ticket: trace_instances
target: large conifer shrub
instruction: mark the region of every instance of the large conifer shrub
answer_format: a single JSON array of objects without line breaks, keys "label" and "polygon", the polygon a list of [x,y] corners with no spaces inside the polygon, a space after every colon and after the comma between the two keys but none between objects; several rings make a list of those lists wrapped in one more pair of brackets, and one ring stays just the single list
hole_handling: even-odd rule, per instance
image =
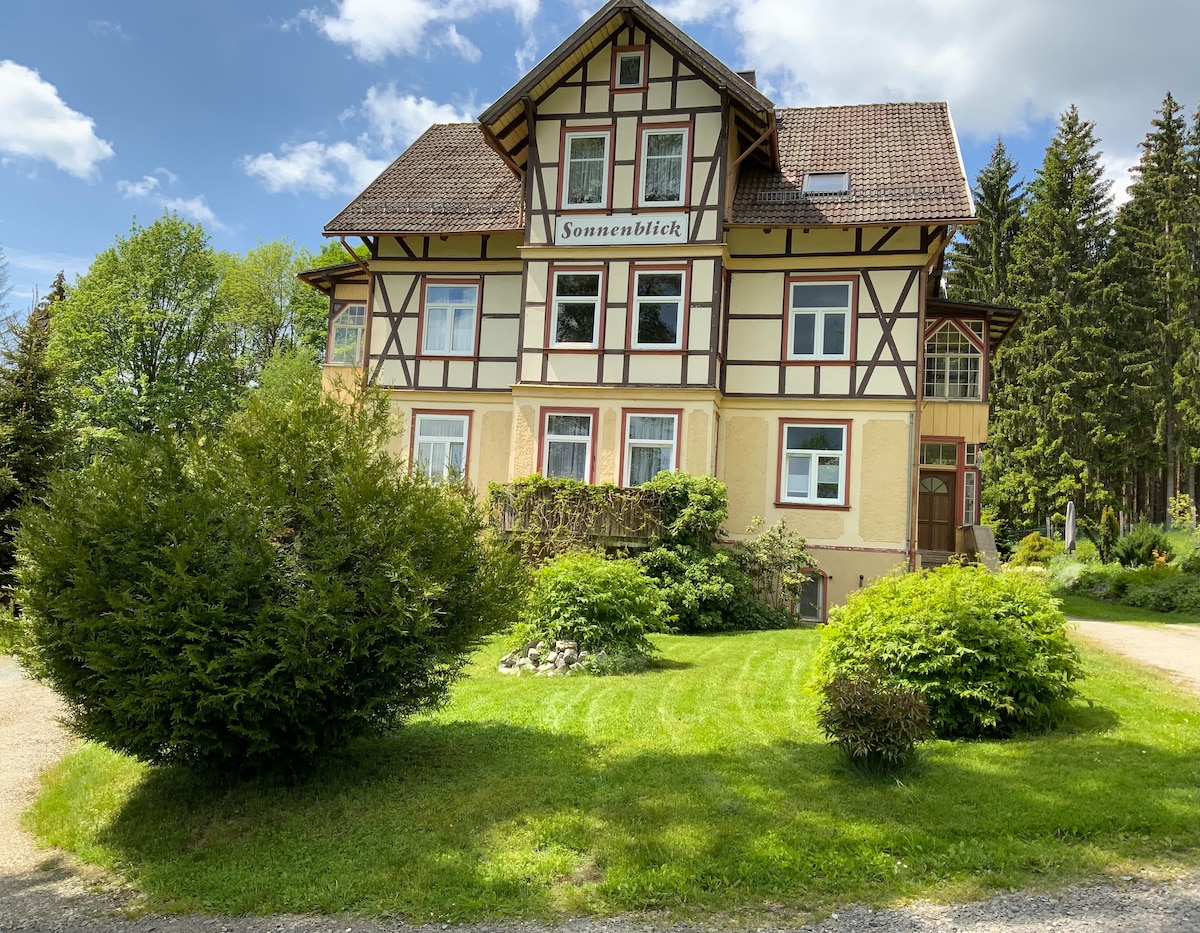
[{"label": "large conifer shrub", "polygon": [[1005,736],[1052,725],[1075,691],[1073,683],[1080,675],[1079,659],[1065,632],[1066,620],[1043,580],[1028,572],[994,574],[979,566],[949,566],[932,571],[889,577],[850,596],[845,606],[833,610],[815,661],[815,682],[824,689],[840,677],[877,672],[884,680],[918,690],[930,708],[932,728],[939,737]]},{"label": "large conifer shrub", "polygon": [[411,474],[382,447],[389,431],[386,401],[367,399],[349,407],[323,394],[315,375],[291,384],[270,377],[219,437],[177,437],[169,433],[125,440],[88,470],[58,477],[41,505],[22,513],[19,648],[28,667],[65,697],[77,733],[147,761],[198,763],[230,771],[301,765],[355,737],[392,727],[416,712],[441,705],[472,650],[515,615],[519,574],[481,539],[482,519],[470,492],[452,484],[437,486]]}]

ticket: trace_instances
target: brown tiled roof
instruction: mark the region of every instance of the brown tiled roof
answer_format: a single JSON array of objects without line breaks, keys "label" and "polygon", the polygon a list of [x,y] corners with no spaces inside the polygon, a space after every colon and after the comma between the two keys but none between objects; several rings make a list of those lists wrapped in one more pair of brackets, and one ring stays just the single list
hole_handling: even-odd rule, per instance
[{"label": "brown tiled roof", "polygon": [[520,182],[497,154],[487,146],[478,124],[438,124],[426,131],[324,228],[327,234],[460,233],[523,229],[521,205],[522,195]]},{"label": "brown tiled roof", "polygon": [[[903,103],[788,109],[777,112],[781,174],[754,165],[741,172],[734,204],[733,223],[751,225],[851,225],[871,223],[966,220],[974,215],[948,106],[939,103]],[[850,190],[844,194],[805,194],[802,187],[806,172],[850,172]]]}]

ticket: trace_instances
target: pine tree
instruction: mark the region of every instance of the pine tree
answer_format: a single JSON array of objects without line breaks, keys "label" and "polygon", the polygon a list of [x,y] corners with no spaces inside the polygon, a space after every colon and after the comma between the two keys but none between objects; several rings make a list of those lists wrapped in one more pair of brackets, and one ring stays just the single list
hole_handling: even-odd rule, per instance
[{"label": "pine tree", "polygon": [[1130,189],[1131,199],[1120,211],[1117,226],[1118,259],[1123,288],[1139,343],[1130,369],[1142,388],[1144,409],[1154,414],[1150,433],[1156,442],[1156,457],[1147,466],[1165,471],[1161,502],[1154,502],[1155,514],[1166,514],[1166,501],[1177,492],[1177,479],[1195,468],[1200,437],[1200,343],[1197,339],[1197,326],[1200,321],[1200,167],[1197,163],[1198,126],[1190,134],[1181,107],[1168,92],[1142,146],[1143,152]]},{"label": "pine tree", "polygon": [[1095,515],[1112,497],[1113,476],[1121,475],[1124,440],[1129,430],[1119,396],[1121,385],[1117,327],[1105,292],[1106,277],[1110,272],[1111,184],[1104,180],[1092,123],[1083,120],[1073,105],[1063,116],[1037,175],[1026,191],[1026,212],[1014,245],[1010,288],[1026,317],[998,354],[993,399],[994,409],[985,464],[989,482],[986,499],[1004,518],[1028,525],[1062,512],[1072,499]]},{"label": "pine tree", "polygon": [[988,163],[978,174],[973,192],[978,220],[977,224],[964,229],[949,251],[947,281],[949,297],[956,300],[1002,303],[1010,299],[1009,274],[1012,263],[1012,248],[1019,229],[1023,208],[1022,182],[1014,180],[1019,167],[1009,156],[1002,139],[998,138]]},{"label": "pine tree", "polygon": [[34,308],[25,324],[11,328],[11,343],[3,352],[0,367],[0,525],[0,594],[11,584],[11,572],[14,562],[13,539],[16,529],[15,509],[30,496],[40,492],[70,446],[70,436],[62,424],[60,407],[63,401],[55,368],[47,361],[46,350],[49,341],[50,321],[66,292],[61,272],[46,299]]}]

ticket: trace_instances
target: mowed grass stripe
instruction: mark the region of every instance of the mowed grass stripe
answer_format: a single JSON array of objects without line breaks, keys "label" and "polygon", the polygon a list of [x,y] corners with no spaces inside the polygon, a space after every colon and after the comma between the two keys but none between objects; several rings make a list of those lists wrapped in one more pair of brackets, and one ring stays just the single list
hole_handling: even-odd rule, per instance
[{"label": "mowed grass stripe", "polygon": [[802,914],[847,901],[972,895],[1017,885],[1059,883],[1145,864],[1167,867],[1194,863],[1199,847],[1200,727],[1197,703],[1155,676],[1089,650],[1082,698],[1065,728],[1047,735],[994,743],[931,743],[921,772],[901,782],[875,783],[844,773],[815,725],[816,697],[804,689],[817,632],[790,631],[709,637],[659,637],[663,667],[622,678],[513,678],[496,673],[499,644],[482,649],[447,709],[333,759],[311,780],[297,787],[199,785],[178,770],[150,770],[92,746],[55,770],[29,821],[45,840],[73,848],[89,861],[116,868],[146,892],[157,908],[247,912],[348,910],[420,920],[461,921],[664,909],[676,914],[758,909],[770,901]]}]

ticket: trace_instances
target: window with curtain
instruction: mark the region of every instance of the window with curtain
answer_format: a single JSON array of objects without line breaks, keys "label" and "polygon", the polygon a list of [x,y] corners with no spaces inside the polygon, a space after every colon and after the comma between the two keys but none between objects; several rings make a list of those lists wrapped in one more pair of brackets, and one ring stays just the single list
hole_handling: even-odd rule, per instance
[{"label": "window with curtain", "polygon": [[629,414],[626,424],[624,485],[635,486],[651,480],[661,471],[675,469],[678,416],[673,414]]},{"label": "window with curtain", "polygon": [[586,413],[547,412],[545,416],[543,443],[543,474],[549,478],[568,478],[590,483],[593,421],[593,415]]},{"label": "window with curtain", "polygon": [[846,425],[800,424],[788,423],[784,425],[780,489],[782,502],[827,505],[844,505],[846,492]]},{"label": "window with curtain", "polygon": [[329,351],[327,360],[329,364],[355,366],[362,365],[365,342],[365,326],[366,322],[365,305],[353,304],[344,307],[332,318]]},{"label": "window with curtain", "polygon": [[449,415],[419,414],[415,417],[413,440],[416,470],[436,482],[461,478],[465,476],[469,419],[466,415]]},{"label": "window with curtain", "polygon": [[469,355],[474,354],[478,295],[478,286],[472,285],[441,284],[431,283],[426,286],[423,349],[428,354]]},{"label": "window with curtain", "polygon": [[953,323],[946,322],[926,341],[925,352],[924,390],[926,398],[981,400],[982,353]]},{"label": "window with curtain", "polygon": [[641,203],[652,205],[682,205],[684,201],[685,158],[688,134],[686,129],[648,129],[643,131],[641,177]]},{"label": "window with curtain", "polygon": [[635,274],[634,320],[633,349],[671,349],[680,347],[683,299],[682,294],[684,276],[682,272],[641,272]]},{"label": "window with curtain", "polygon": [[551,333],[551,346],[580,346],[595,347],[598,343],[598,331],[601,276],[599,272],[590,273],[578,272],[555,273]]},{"label": "window with curtain", "polygon": [[851,315],[852,288],[850,282],[805,282],[790,284],[790,326],[789,359],[849,359],[849,327]]},{"label": "window with curtain", "polygon": [[609,135],[605,133],[567,133],[566,138],[564,207],[602,206],[606,203]]}]

